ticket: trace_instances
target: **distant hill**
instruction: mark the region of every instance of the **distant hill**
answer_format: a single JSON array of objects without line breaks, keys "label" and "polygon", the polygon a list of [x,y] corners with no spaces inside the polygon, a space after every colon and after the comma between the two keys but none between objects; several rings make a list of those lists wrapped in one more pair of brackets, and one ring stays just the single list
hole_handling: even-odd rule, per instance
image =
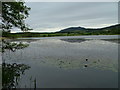
[{"label": "distant hill", "polygon": [[82,30],[86,30],[86,28],[82,27],[69,27],[71,28],[67,28],[60,31],[58,32],[77,32]]},{"label": "distant hill", "polygon": [[27,32],[15,33],[5,32],[1,32],[2,36],[2,37],[15,38],[30,37],[47,37],[62,36],[72,36],[87,35],[120,35],[120,24],[116,24],[118,25],[114,25],[107,27],[95,29],[90,28],[78,27],[72,27],[64,29],[58,32],[45,33],[31,32]]},{"label": "distant hill", "polygon": [[61,33],[89,33],[87,32],[92,33],[104,33],[102,32],[106,33],[110,33],[113,34],[111,33],[116,34],[120,34],[120,24],[116,24],[118,25],[113,25],[108,27],[100,28],[95,29],[91,28],[77,27],[72,27],[64,29],[58,32]]}]

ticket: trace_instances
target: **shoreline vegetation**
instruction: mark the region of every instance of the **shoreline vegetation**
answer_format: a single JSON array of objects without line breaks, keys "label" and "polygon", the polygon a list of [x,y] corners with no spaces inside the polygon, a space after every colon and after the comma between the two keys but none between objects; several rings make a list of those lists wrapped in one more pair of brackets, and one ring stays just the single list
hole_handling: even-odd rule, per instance
[{"label": "shoreline vegetation", "polygon": [[64,36],[77,36],[90,35],[120,35],[120,34],[114,33],[116,34],[108,33],[33,33],[29,32],[19,33],[9,33],[5,32],[2,34],[2,38],[1,36],[0,39],[14,38],[12,39],[16,38],[20,38],[31,37],[51,37]]},{"label": "shoreline vegetation", "polygon": [[25,32],[14,33],[6,32],[7,31],[0,32],[2,35],[1,36],[5,38],[18,38],[33,37],[49,37],[64,36],[74,36],[89,35],[120,35],[120,24],[116,24],[118,25],[114,25],[107,27],[95,29],[90,28],[78,27],[73,27],[67,28],[57,32],[50,32],[52,33],[46,32],[47,33],[32,32],[27,31]]}]

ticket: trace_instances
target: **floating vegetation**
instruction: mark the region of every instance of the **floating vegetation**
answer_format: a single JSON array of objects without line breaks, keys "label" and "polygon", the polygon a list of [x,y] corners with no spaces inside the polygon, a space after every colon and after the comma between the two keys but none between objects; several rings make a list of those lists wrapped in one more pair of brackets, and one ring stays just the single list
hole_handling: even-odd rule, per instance
[{"label": "floating vegetation", "polygon": [[86,60],[87,61],[88,61],[87,57]]},{"label": "floating vegetation", "polygon": [[44,64],[55,66],[59,68],[67,70],[74,69],[85,68],[83,67],[87,68],[86,67],[88,68],[88,66],[94,68],[104,70],[102,69],[107,70],[111,70],[115,72],[119,69],[115,68],[118,67],[112,64],[114,63],[109,64],[107,63],[103,60],[98,59],[94,60],[95,59],[90,60],[89,58],[84,58],[86,59],[76,60],[71,60],[67,59],[69,60],[63,59],[50,59],[42,61],[42,62],[46,62]]},{"label": "floating vegetation", "polygon": [[86,65],[85,63],[84,67],[88,67],[87,63]]},{"label": "floating vegetation", "polygon": [[95,60],[93,63],[97,63]]}]

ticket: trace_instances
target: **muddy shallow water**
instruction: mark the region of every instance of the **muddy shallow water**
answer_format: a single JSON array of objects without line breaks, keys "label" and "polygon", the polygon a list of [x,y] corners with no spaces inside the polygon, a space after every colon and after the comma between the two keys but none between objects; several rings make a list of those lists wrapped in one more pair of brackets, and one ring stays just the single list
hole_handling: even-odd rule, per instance
[{"label": "muddy shallow water", "polygon": [[3,59],[8,63],[16,63],[20,64],[21,63],[30,66],[29,70],[25,71],[24,75],[22,75],[18,83],[17,87],[20,88],[35,88],[34,84],[36,83],[36,87],[39,88],[117,88],[118,86],[118,47],[119,43],[118,36],[116,35],[110,35],[106,36],[104,35],[101,35],[97,36],[78,36],[60,37],[40,38],[26,38],[14,40],[11,41],[16,42],[24,42],[29,43],[28,47],[21,50],[18,50],[14,52],[8,51],[6,51],[3,55]]}]

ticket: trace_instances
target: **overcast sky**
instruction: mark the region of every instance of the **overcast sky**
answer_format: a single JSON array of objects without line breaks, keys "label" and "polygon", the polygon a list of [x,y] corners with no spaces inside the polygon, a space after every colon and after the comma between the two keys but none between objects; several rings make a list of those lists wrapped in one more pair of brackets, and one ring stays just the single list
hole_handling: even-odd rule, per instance
[{"label": "overcast sky", "polygon": [[98,28],[113,25],[118,23],[118,3],[116,2],[26,2],[26,5],[30,7],[31,7],[30,15],[29,18],[26,19],[26,23],[30,25],[33,29],[33,32],[53,32],[58,31],[65,28],[72,27],[77,27],[79,26],[89,28]]}]

